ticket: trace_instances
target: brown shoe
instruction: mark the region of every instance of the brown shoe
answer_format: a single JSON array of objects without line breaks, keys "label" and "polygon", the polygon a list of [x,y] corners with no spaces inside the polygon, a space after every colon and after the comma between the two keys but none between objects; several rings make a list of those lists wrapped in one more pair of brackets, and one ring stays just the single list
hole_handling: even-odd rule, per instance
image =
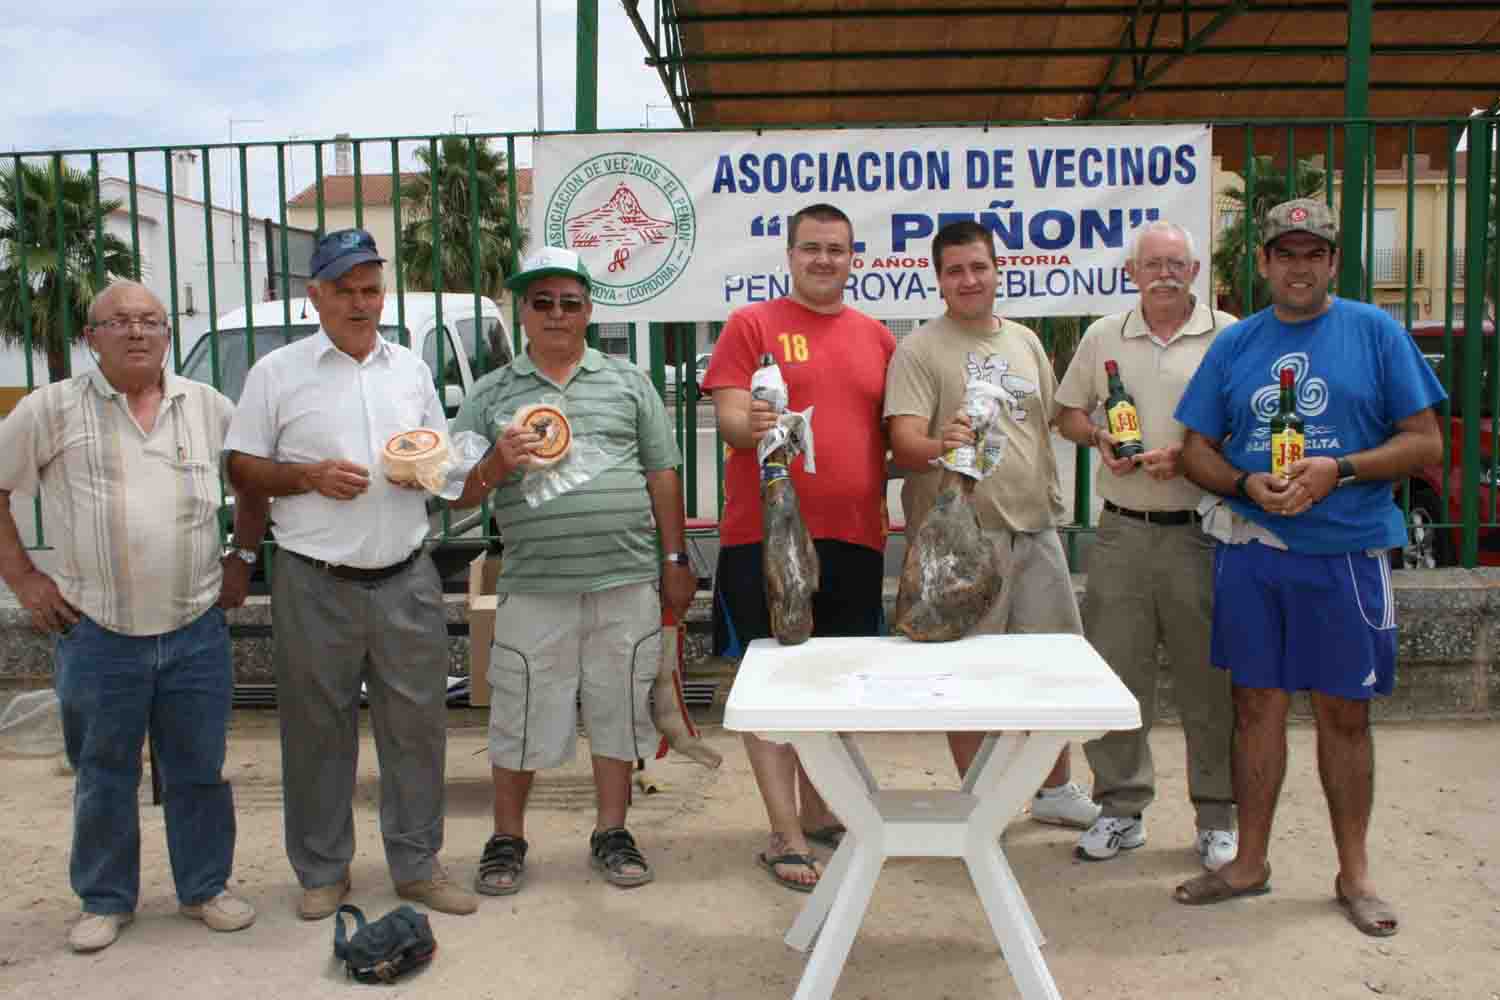
[{"label": "brown shoe", "polygon": [[400,883],[394,887],[399,898],[421,903],[432,910],[457,915],[467,915],[477,911],[478,901],[474,894],[451,881],[441,866],[435,864],[431,878]]},{"label": "brown shoe", "polygon": [[341,881],[327,885],[304,889],[303,893],[298,905],[298,916],[304,920],[321,920],[333,914],[351,889],[351,880],[347,876]]}]

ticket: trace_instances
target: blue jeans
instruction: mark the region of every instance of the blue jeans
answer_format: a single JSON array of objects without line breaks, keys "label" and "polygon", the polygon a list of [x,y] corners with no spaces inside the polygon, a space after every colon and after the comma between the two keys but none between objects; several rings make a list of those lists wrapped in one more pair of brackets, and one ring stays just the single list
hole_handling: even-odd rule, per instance
[{"label": "blue jeans", "polygon": [[231,788],[222,776],[233,684],[229,635],[223,611],[214,606],[193,622],[167,634],[140,637],[111,632],[85,617],[54,642],[56,680],[68,759],[77,772],[70,879],[86,913],[133,913],[139,896],[140,842],[138,799],[144,741],[149,730],[162,776],[167,841],[177,895],[182,904],[199,904],[221,893],[230,875],[236,831]]}]

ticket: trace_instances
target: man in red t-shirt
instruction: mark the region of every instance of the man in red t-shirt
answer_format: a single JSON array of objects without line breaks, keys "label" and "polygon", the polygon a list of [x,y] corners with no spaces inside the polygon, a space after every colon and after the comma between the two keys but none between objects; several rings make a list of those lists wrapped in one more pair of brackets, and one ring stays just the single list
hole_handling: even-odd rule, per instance
[{"label": "man in red t-shirt", "polygon": [[[885,535],[883,508],[887,448],[882,427],[885,371],[896,341],[885,325],[842,303],[853,251],[852,223],[833,205],[814,204],[790,219],[787,258],[793,284],[789,296],[740,309],[731,316],[716,346],[703,386],[713,397],[720,433],[731,450],[725,468],[725,507],[721,524],[714,606],[716,653],[736,656],[750,640],[771,635],[762,565],[762,517],[756,444],[776,422],[769,403],[751,400],[749,383],[763,353],[776,358],[789,392],[789,409],[800,411],[812,406],[817,473],[810,476],[798,461],[790,474],[821,565],[820,586],[813,602],[814,635],[874,635],[880,629]],[[822,873],[808,846],[808,838],[834,846],[844,829],[805,776],[790,745],[771,743],[747,733],[744,741],[771,823],[769,845],[758,859],[777,881],[797,891],[810,891]]]}]

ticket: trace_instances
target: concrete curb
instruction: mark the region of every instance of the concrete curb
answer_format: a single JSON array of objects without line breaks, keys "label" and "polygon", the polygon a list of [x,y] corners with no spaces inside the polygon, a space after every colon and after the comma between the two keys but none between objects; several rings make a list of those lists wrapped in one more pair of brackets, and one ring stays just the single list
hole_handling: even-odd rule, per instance
[{"label": "concrete curb", "polygon": [[[1375,701],[1374,715],[1383,719],[1493,718],[1500,707],[1500,569],[1397,571],[1393,575],[1400,626],[1398,684],[1393,696]],[[7,593],[0,593],[0,685],[33,687],[51,684],[51,641],[31,630],[28,616]],[[261,596],[229,616],[238,633],[234,643],[237,684],[273,684],[269,599]],[[687,616],[687,674],[721,680],[720,703],[726,694],[733,666],[710,654],[710,596],[701,592]],[[452,636],[449,646],[449,674],[467,675],[469,651],[468,636]],[[1159,683],[1159,718],[1176,718],[1169,671],[1162,670]],[[465,622],[464,595],[448,595],[449,622]],[[1304,694],[1294,701],[1294,714],[1305,718],[1311,713]],[[888,612],[894,596],[893,581],[887,581]],[[1084,578],[1077,575],[1074,586],[1082,599]],[[1165,669],[1164,654],[1159,649],[1158,657]]]}]

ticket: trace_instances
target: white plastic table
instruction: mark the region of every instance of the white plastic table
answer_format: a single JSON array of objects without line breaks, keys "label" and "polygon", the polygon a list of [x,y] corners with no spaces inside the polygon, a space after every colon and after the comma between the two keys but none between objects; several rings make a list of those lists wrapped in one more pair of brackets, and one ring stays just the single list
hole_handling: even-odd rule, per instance
[{"label": "white plastic table", "polygon": [[[725,727],[794,745],[807,774],[849,831],[784,940],[801,952],[815,943],[794,1000],[823,1000],[832,994],[886,857],[962,857],[1020,993],[1029,1000],[1061,998],[1040,951],[1043,937],[998,841],[1003,827],[1034,794],[1066,742],[1140,726],[1139,704],[1084,638],[1070,635],[977,636],[950,643],[920,644],[901,638],[816,638],[790,648],[767,638],[750,644],[726,705]],[[858,732],[936,732],[971,731],[990,732],[959,790],[888,791],[879,787],[854,742]]]}]

